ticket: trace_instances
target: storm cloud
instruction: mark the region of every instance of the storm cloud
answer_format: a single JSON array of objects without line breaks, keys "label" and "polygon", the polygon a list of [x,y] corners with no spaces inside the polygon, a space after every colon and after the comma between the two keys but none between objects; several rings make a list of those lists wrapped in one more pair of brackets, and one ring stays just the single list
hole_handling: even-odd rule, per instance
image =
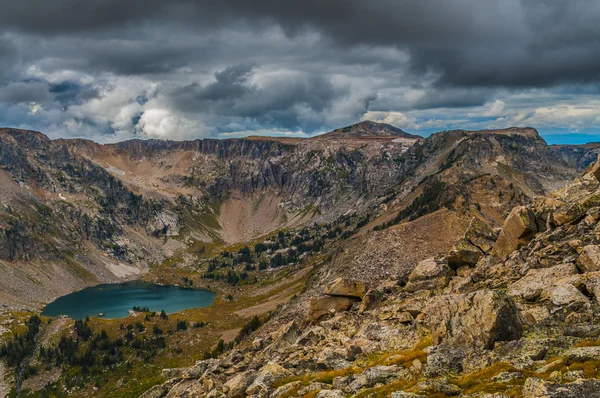
[{"label": "storm cloud", "polygon": [[270,0],[244,1],[188,0],[54,1],[30,0],[3,4],[0,20],[0,124],[41,130],[55,137],[87,137],[104,142],[136,137],[152,137],[177,139],[262,134],[313,135],[367,118],[390,122],[404,129],[422,134],[449,128],[494,128],[515,125],[531,125],[547,131],[597,133],[600,129],[600,23],[600,4],[595,1],[508,0],[503,2],[467,0],[398,1],[392,0],[310,0],[299,2]]}]

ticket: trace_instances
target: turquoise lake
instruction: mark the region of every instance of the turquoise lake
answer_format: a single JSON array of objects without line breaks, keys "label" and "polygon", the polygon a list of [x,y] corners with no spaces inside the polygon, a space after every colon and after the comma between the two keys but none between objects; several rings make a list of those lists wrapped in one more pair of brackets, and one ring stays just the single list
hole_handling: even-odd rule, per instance
[{"label": "turquoise lake", "polygon": [[41,313],[45,316],[55,316],[66,315],[73,319],[82,319],[88,316],[98,316],[102,313],[105,318],[113,319],[125,317],[134,306],[147,307],[152,311],[159,312],[164,309],[166,313],[174,313],[190,308],[197,308],[210,306],[214,301],[216,294],[210,291],[195,289],[187,289],[171,286],[162,286],[145,282],[128,282],[120,284],[107,284],[91,287],[60,297],[46,306]]}]

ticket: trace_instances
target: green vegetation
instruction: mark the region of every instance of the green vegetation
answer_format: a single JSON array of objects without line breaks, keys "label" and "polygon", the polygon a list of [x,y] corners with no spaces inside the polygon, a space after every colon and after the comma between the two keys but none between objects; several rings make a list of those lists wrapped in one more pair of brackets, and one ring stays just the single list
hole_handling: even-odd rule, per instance
[{"label": "green vegetation", "polygon": [[37,315],[33,315],[26,322],[26,331],[23,333],[14,335],[12,340],[0,347],[0,358],[4,358],[6,361],[8,366],[17,368],[22,366],[27,358],[33,354],[36,346],[36,340],[40,330],[41,320]]}]

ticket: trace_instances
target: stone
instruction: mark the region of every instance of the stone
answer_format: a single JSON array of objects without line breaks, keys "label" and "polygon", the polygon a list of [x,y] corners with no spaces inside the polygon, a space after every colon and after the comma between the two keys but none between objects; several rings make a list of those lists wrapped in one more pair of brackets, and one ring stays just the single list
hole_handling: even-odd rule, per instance
[{"label": "stone", "polygon": [[517,297],[527,301],[531,302],[547,298],[550,296],[555,284],[561,280],[577,274],[577,269],[573,263],[567,263],[548,268],[538,269],[530,269],[525,276],[512,284],[508,288],[508,294],[513,297]]},{"label": "stone", "polygon": [[600,194],[596,193],[595,194],[589,195],[577,201],[571,202],[557,210],[554,214],[554,218],[558,226],[572,223],[579,220],[584,217],[589,209],[600,206]]},{"label": "stone", "polygon": [[343,391],[337,390],[322,390],[315,396],[318,398],[345,398],[346,396]]},{"label": "stone", "polygon": [[502,291],[480,290],[469,294],[446,295],[435,298],[424,311],[425,315],[425,325],[430,329],[434,345],[446,342],[457,347],[491,349],[496,341],[507,341],[520,339],[523,329],[523,323],[520,312],[511,297]]},{"label": "stone", "polygon": [[447,396],[457,396],[461,394],[462,390],[457,386],[448,382],[446,379],[429,379],[418,383],[415,387],[420,390],[430,392],[439,393],[443,394]]},{"label": "stone", "polygon": [[364,313],[364,312],[372,310],[378,307],[381,303],[384,296],[383,292],[379,290],[369,290],[365,295],[362,300],[358,310],[360,314]]},{"label": "stone", "polygon": [[440,290],[447,286],[451,279],[453,272],[447,265],[439,262],[436,262],[434,258],[429,258],[418,263],[418,264],[409,275],[407,284],[405,289],[410,292],[415,292],[421,290]]},{"label": "stone", "polygon": [[565,353],[565,357],[572,361],[580,362],[584,362],[590,360],[596,360],[600,359],[600,346],[592,346],[590,347],[579,347],[573,348],[569,350]]},{"label": "stone", "polygon": [[322,296],[324,297],[311,298],[309,301],[309,306],[307,318],[308,321],[316,321],[323,316],[331,313],[347,311],[357,300],[349,297],[331,296]]},{"label": "stone", "polygon": [[576,287],[571,284],[567,283],[563,283],[556,286],[553,290],[551,296],[551,302],[556,306],[560,307],[564,307],[568,306],[574,309],[580,309],[590,305],[589,301],[586,296],[581,293]]},{"label": "stone", "polygon": [[520,372],[502,372],[497,375],[491,378],[491,381],[501,383],[506,383],[514,380],[523,378],[523,374]]},{"label": "stone", "polygon": [[432,296],[432,292],[428,290],[422,290],[414,293],[406,299],[402,300],[398,306],[398,311],[405,311],[410,313],[414,317],[416,317],[423,312],[424,309],[430,301]]},{"label": "stone", "polygon": [[401,391],[395,391],[397,392],[392,392],[391,397],[392,398],[426,398],[426,396],[422,395],[418,395],[413,393]]},{"label": "stone", "polygon": [[492,249],[492,254],[500,258],[505,257],[514,251],[527,244],[535,235],[537,231],[536,219],[534,213],[530,208],[523,206],[516,206],[511,212],[506,219],[503,225],[502,230]]},{"label": "stone", "polygon": [[326,347],[319,353],[316,360],[316,364],[319,369],[327,370],[334,369],[340,369],[345,368],[351,365],[351,364],[347,359],[348,352],[345,349],[337,347],[336,348],[330,347]]},{"label": "stone", "polygon": [[235,375],[228,380],[223,386],[223,390],[228,396],[233,398],[242,397],[246,396],[246,390],[253,382],[255,378],[256,374],[255,372],[247,371],[245,372],[241,372]]},{"label": "stone", "polygon": [[259,370],[254,377],[254,379],[245,391],[248,395],[256,394],[262,391],[269,391],[272,383],[278,380],[291,375],[290,371],[287,370],[278,364],[273,362],[269,362]]},{"label": "stone", "polygon": [[218,365],[218,361],[215,359],[209,359],[207,360],[203,360],[199,361],[193,366],[189,368],[182,374],[182,378],[187,379],[199,379],[205,373],[207,369],[214,367]]},{"label": "stone", "polygon": [[449,374],[457,374],[463,372],[463,367],[462,362],[466,355],[465,351],[447,344],[441,344],[430,348],[427,357],[427,362],[424,374],[428,378],[441,376]]},{"label": "stone", "polygon": [[528,378],[525,382],[522,392],[524,398],[600,398],[600,380],[594,379],[580,380],[570,383],[563,384],[547,382],[536,378]]},{"label": "stone", "polygon": [[596,245],[588,245],[583,247],[582,251],[577,261],[577,265],[580,271],[583,273],[593,272],[600,271],[600,247]]},{"label": "stone", "polygon": [[182,378],[183,373],[188,369],[184,368],[171,368],[169,369],[163,369],[162,372],[162,376],[167,380],[169,380],[175,378]]},{"label": "stone", "polygon": [[462,266],[474,266],[481,257],[490,253],[498,236],[487,223],[474,217],[471,221],[469,226],[466,231],[464,237],[457,242],[454,249],[449,252],[447,259],[449,267],[456,270]]},{"label": "stone", "polygon": [[324,287],[323,293],[327,295],[336,296],[353,297],[362,299],[365,295],[366,291],[366,287],[364,283],[350,280],[342,278],[338,278]]},{"label": "stone", "polygon": [[272,398],[280,398],[286,396],[290,396],[295,390],[299,390],[302,386],[302,382],[298,381],[296,381],[284,385],[277,388],[270,396]]}]

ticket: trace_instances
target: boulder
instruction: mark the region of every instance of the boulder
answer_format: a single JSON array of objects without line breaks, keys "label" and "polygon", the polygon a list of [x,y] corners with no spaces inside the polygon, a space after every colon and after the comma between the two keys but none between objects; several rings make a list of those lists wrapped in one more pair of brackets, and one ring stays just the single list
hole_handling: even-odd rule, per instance
[{"label": "boulder", "polygon": [[461,394],[462,390],[457,386],[448,382],[446,379],[430,379],[420,382],[414,387],[422,391],[426,391],[430,393],[437,393],[442,394],[445,396],[457,396]]},{"label": "boulder", "polygon": [[307,318],[308,321],[315,321],[325,315],[332,313],[346,311],[358,300],[352,298],[339,296],[322,296],[324,297],[311,298],[309,301],[309,306]]},{"label": "boulder", "polygon": [[362,299],[364,297],[367,290],[365,284],[361,282],[353,281],[342,278],[338,278],[325,286],[323,293],[327,295],[336,296],[354,297]]},{"label": "boulder", "polygon": [[596,245],[588,245],[583,247],[582,251],[577,261],[578,269],[583,273],[600,271],[600,247]]},{"label": "boulder", "polygon": [[418,263],[418,264],[409,275],[407,284],[404,288],[410,292],[415,292],[421,290],[440,290],[447,286],[453,275],[453,271],[445,264],[437,261],[432,257]]},{"label": "boulder", "polygon": [[520,339],[523,329],[523,323],[520,312],[511,297],[502,291],[481,290],[468,294],[444,295],[435,298],[424,311],[426,326],[430,329],[434,345],[446,342],[457,347],[491,349],[496,341],[507,341]]},{"label": "boulder", "polygon": [[296,381],[284,385],[277,388],[270,396],[271,398],[275,398],[288,397],[293,395],[293,392],[298,390],[303,386],[301,381]]},{"label": "boulder", "polygon": [[553,290],[551,296],[551,301],[555,306],[560,307],[570,307],[575,310],[576,309],[580,309],[590,305],[589,301],[586,296],[581,293],[576,287],[569,283],[563,283],[557,285]]},{"label": "boulder", "polygon": [[278,364],[273,362],[269,362],[258,371],[253,380],[249,385],[246,390],[246,394],[251,395],[256,394],[262,391],[269,391],[272,383],[278,380],[291,375],[290,371],[287,370]]},{"label": "boulder", "polygon": [[450,251],[447,257],[448,265],[455,270],[462,266],[474,266],[481,257],[490,253],[498,236],[487,223],[474,217],[464,235],[456,244],[454,249]]},{"label": "boulder", "polygon": [[570,383],[564,384],[554,383],[535,378],[528,378],[525,382],[522,392],[524,398],[600,398],[600,380],[594,379],[580,380]]},{"label": "boulder", "polygon": [[577,269],[573,263],[567,263],[548,268],[538,269],[530,269],[525,276],[509,286],[508,290],[508,294],[513,297],[517,297],[530,302],[544,299],[550,297],[552,291],[555,285],[561,280],[577,274]]},{"label": "boulder", "polygon": [[466,355],[465,350],[461,348],[457,348],[447,344],[441,344],[430,348],[427,357],[427,362],[424,373],[427,378],[432,378],[450,374],[460,374],[463,370],[463,365],[462,363]]},{"label": "boulder", "polygon": [[327,370],[334,369],[339,369],[346,368],[352,364],[347,360],[348,354],[347,350],[338,347],[338,348],[327,347],[321,350],[316,359],[316,364],[319,369]]},{"label": "boulder", "polygon": [[594,193],[583,198],[577,201],[571,202],[557,210],[554,214],[554,219],[558,226],[575,222],[583,218],[590,209],[600,206],[600,193]]},{"label": "boulder", "polygon": [[592,360],[596,360],[600,359],[600,346],[592,346],[590,347],[576,347],[571,349],[565,353],[565,357],[572,361],[581,362]]},{"label": "boulder", "polygon": [[361,303],[359,307],[359,313],[364,313],[365,311],[369,311],[374,309],[378,307],[384,297],[384,293],[380,290],[369,290],[363,298]]},{"label": "boulder", "polygon": [[223,386],[223,391],[226,393],[228,397],[242,397],[246,396],[245,390],[251,385],[254,380],[256,376],[256,372],[246,371],[248,372],[241,372],[235,375],[228,380]]},{"label": "boulder", "polygon": [[498,257],[504,257],[528,243],[535,235],[537,231],[536,219],[534,213],[530,208],[523,206],[516,206],[511,212],[506,219],[498,238],[496,241],[492,250],[492,254]]}]

